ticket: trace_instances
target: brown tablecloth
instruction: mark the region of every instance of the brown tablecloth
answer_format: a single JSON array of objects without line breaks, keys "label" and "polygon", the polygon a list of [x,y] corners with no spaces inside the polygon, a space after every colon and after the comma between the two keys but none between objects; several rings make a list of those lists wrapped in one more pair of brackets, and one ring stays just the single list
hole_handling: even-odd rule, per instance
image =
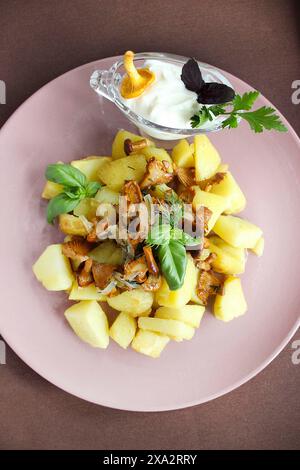
[{"label": "brown tablecloth", "polygon": [[[0,127],[24,100],[48,81],[81,64],[104,57],[121,54],[127,49],[138,51],[166,51],[196,57],[203,61],[219,66],[245,80],[268,97],[285,115],[300,134],[299,105],[293,105],[291,99],[293,81],[300,78],[300,21],[298,0],[150,0],[53,0],[49,1],[31,0],[7,0],[0,3],[0,79],[5,81],[7,88],[7,105],[0,105]],[[108,409],[82,401],[54,387],[31,370],[7,347],[7,365],[0,365],[0,449],[76,449],[193,449],[300,448],[300,365],[293,365],[291,342],[273,363],[250,382],[231,393],[209,403],[185,410],[161,413],[133,413]],[[299,330],[294,339],[300,339]]]}]

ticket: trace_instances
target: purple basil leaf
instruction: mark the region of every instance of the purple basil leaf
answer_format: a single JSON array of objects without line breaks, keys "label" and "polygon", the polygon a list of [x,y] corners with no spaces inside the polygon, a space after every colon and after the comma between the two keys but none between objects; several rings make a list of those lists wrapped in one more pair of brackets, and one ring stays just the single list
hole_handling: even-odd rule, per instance
[{"label": "purple basil leaf", "polygon": [[210,82],[203,85],[198,93],[197,101],[201,104],[223,104],[232,101],[235,95],[234,90],[230,87],[224,84],[214,83],[216,82]]},{"label": "purple basil leaf", "polygon": [[191,58],[184,65],[182,69],[181,78],[184,84],[187,89],[194,92],[198,94],[200,91],[204,83],[200,69],[196,60]]}]

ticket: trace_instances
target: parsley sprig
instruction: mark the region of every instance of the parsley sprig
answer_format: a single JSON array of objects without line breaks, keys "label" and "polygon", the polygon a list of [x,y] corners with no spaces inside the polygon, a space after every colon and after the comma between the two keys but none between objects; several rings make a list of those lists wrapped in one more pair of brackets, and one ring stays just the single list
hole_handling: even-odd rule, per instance
[{"label": "parsley sprig", "polygon": [[222,128],[236,128],[239,122],[239,118],[245,119],[255,133],[261,133],[264,129],[269,130],[273,129],[281,132],[285,132],[288,130],[281,121],[274,108],[264,106],[253,111],[250,111],[260,93],[257,91],[251,91],[240,95],[236,94],[233,100],[222,105],[202,106],[198,113],[191,117],[191,124],[192,128],[197,128],[204,124],[207,120],[211,121],[216,117],[221,115],[228,116],[222,123]]}]

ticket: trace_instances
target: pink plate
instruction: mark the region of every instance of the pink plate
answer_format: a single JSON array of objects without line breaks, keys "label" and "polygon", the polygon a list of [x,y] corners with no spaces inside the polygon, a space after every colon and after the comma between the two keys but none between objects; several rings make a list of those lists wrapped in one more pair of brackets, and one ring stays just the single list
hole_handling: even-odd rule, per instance
[{"label": "pink plate", "polygon": [[[300,254],[296,242],[300,229],[299,209],[300,201],[300,176],[299,139],[285,120],[289,133],[266,132],[255,136],[244,123],[239,129],[209,135],[220,152],[223,162],[228,163],[246,195],[248,202],[244,215],[264,229],[266,243],[265,254],[260,259],[249,253],[246,273],[242,280],[249,308],[245,316],[228,324],[222,323],[207,312],[193,340],[169,344],[160,359],[154,360],[138,354],[131,350],[124,351],[112,341],[107,350],[93,349],[79,340],[65,322],[63,312],[68,303],[63,293],[47,292],[34,278],[31,268],[32,264],[47,245],[62,239],[56,228],[48,226],[45,219],[45,204],[40,197],[44,182],[44,172],[47,164],[60,160],[66,162],[90,155],[110,155],[112,139],[118,128],[131,128],[125,117],[109,102],[98,98],[89,87],[89,75],[97,68],[108,69],[117,58],[110,58],[85,65],[67,73],[45,86],[22,105],[14,114],[0,132],[1,171],[0,176],[1,214],[1,304],[0,331],[7,342],[28,365],[55,385],[83,399],[114,408],[139,411],[155,411],[177,409],[205,402],[226,393],[244,383],[264,368],[284,347],[299,326],[300,280]],[[238,92],[249,90],[249,85],[226,73]],[[264,97],[259,97],[258,105],[270,105]]]}]

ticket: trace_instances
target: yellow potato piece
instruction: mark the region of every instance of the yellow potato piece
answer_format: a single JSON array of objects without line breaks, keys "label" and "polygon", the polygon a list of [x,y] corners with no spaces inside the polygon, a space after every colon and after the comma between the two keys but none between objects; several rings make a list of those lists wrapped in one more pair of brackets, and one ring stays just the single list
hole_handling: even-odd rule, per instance
[{"label": "yellow potato piece", "polygon": [[113,190],[106,186],[105,186],[100,189],[99,190],[95,196],[95,199],[100,203],[109,203],[114,205],[119,204],[119,201],[120,193]]},{"label": "yellow potato piece", "polygon": [[191,326],[191,327],[198,328],[200,324],[202,318],[205,311],[205,307],[198,305],[185,305],[179,309],[164,307],[160,307],[155,313],[155,317],[163,319],[169,319],[181,321]]},{"label": "yellow potato piece", "polygon": [[186,139],[181,139],[178,144],[176,144],[172,151],[172,158],[178,167],[184,168],[188,168],[196,166],[195,165],[193,150],[194,152],[194,146],[191,146]]},{"label": "yellow potato piece", "polygon": [[262,236],[258,241],[252,250],[258,257],[261,257],[263,255],[264,249],[264,237]]},{"label": "yellow potato piece", "polygon": [[141,182],[144,176],[146,169],[146,159],[144,155],[133,155],[115,160],[114,160],[105,164],[100,168],[99,173],[99,179],[105,183],[109,188],[115,191],[120,191],[123,187],[126,180],[134,180],[138,182]]},{"label": "yellow potato piece", "polygon": [[78,284],[76,280],[75,280],[69,295],[69,300],[89,300],[106,301],[106,296],[98,292],[98,291],[95,285],[93,284],[83,287],[78,286]]},{"label": "yellow potato piece", "polygon": [[36,277],[43,285],[47,290],[54,291],[66,290],[71,288],[74,280],[74,277],[69,260],[62,252],[61,244],[54,244],[48,246],[38,259],[33,266],[33,271]]},{"label": "yellow potato piece", "polygon": [[83,198],[79,203],[73,211],[74,215],[77,216],[83,216],[90,221],[94,218],[95,218],[97,209],[100,203],[99,201],[94,198]]},{"label": "yellow potato piece", "polygon": [[73,305],[66,310],[64,314],[68,322],[75,333],[80,339],[94,347],[106,349],[109,343],[109,331],[107,318],[105,313],[100,306],[95,300],[84,300]]},{"label": "yellow potato piece", "polygon": [[137,326],[136,321],[131,315],[125,312],[121,312],[117,317],[110,328],[110,337],[118,344],[125,349],[129,346],[133,339],[135,335]]},{"label": "yellow potato piece", "polygon": [[152,307],[154,295],[152,292],[147,292],[141,288],[137,288],[130,291],[125,291],[115,296],[107,298],[107,301],[110,306],[116,310],[125,312],[130,314],[134,317],[138,316],[147,310]]},{"label": "yellow potato piece", "polygon": [[247,304],[244,296],[240,279],[232,276],[230,276],[225,280],[223,290],[224,294],[222,295],[217,294],[214,304],[214,315],[219,319],[226,322],[229,321],[246,313],[247,309]]},{"label": "yellow potato piece", "polygon": [[153,358],[158,358],[163,350],[170,340],[168,336],[155,333],[151,331],[139,330],[137,334],[132,342],[131,346],[135,351]]},{"label": "yellow potato piece", "polygon": [[80,218],[70,214],[60,214],[59,217],[59,225],[60,229],[63,233],[67,235],[72,235],[85,236],[89,233],[88,232],[85,226]]},{"label": "yellow potato piece", "polygon": [[217,236],[213,236],[209,238],[209,245],[210,251],[216,255],[216,258],[213,260],[212,265],[213,268],[216,272],[226,274],[240,274],[245,271],[246,257],[246,253],[244,248],[237,248],[230,245],[223,240]]},{"label": "yellow potato piece", "polygon": [[196,135],[194,139],[194,147],[195,169],[195,173],[196,181],[200,182],[213,176],[216,172],[221,162],[221,159],[218,152],[205,134]]},{"label": "yellow potato piece", "polygon": [[[125,130],[119,130],[116,135],[113,142],[112,147],[112,158],[114,159],[118,159],[124,157],[126,157],[126,154],[124,150],[124,142],[126,139],[130,139],[133,143],[140,140],[144,138],[143,137],[139,135],[134,134]],[[151,145],[154,146],[156,145],[154,143],[150,141]]]},{"label": "yellow potato piece", "polygon": [[111,161],[111,157],[94,156],[90,156],[83,159],[71,161],[71,165],[80,170],[86,176],[88,181],[99,181],[99,169],[105,164]]},{"label": "yellow potato piece", "polygon": [[163,278],[162,284],[160,288],[156,293],[156,301],[158,305],[163,306],[170,307],[179,308],[183,306],[188,303],[191,299],[195,274],[194,273],[194,264],[190,256],[188,256],[187,268],[183,285],[178,289],[174,291],[170,290],[166,280]]},{"label": "yellow potato piece", "polygon": [[200,272],[198,268],[193,264],[194,268],[194,272],[192,276],[191,275],[192,292],[190,301],[198,305],[203,306],[202,302],[201,301],[197,295],[197,291],[196,290],[199,276]]},{"label": "yellow potato piece", "polygon": [[138,320],[138,327],[143,330],[147,330],[166,335],[172,339],[176,341],[189,340],[193,337],[195,332],[194,328],[181,321],[174,320],[170,319],[165,319],[148,317],[140,317]]},{"label": "yellow potato piece", "polygon": [[262,231],[259,227],[244,219],[237,217],[228,215],[223,217],[223,215],[218,218],[213,228],[214,232],[220,237],[232,246],[242,248],[254,248],[257,243],[262,235]]},{"label": "yellow potato piece", "polygon": [[59,184],[49,181],[47,181],[44,187],[42,194],[42,198],[47,199],[51,199],[62,192],[63,190],[63,186]]},{"label": "yellow potato piece", "polygon": [[93,259],[99,263],[106,264],[115,264],[119,265],[123,264],[124,260],[124,256],[121,247],[117,245],[115,241],[111,240],[106,240],[101,243],[95,248],[89,252],[89,256]]},{"label": "yellow potato piece", "polygon": [[222,181],[218,183],[213,184],[211,190],[210,188],[210,193],[216,194],[225,197],[228,201],[228,205],[225,212],[227,214],[235,214],[242,211],[246,206],[246,199],[241,189],[234,178],[230,172],[227,172]]},{"label": "yellow potato piece", "polygon": [[206,207],[212,211],[212,214],[208,222],[208,227],[207,234],[213,228],[217,220],[221,214],[225,211],[228,206],[228,200],[222,196],[203,191],[198,187],[194,186],[195,194],[193,201],[193,207],[195,211],[201,210],[201,207]]}]

